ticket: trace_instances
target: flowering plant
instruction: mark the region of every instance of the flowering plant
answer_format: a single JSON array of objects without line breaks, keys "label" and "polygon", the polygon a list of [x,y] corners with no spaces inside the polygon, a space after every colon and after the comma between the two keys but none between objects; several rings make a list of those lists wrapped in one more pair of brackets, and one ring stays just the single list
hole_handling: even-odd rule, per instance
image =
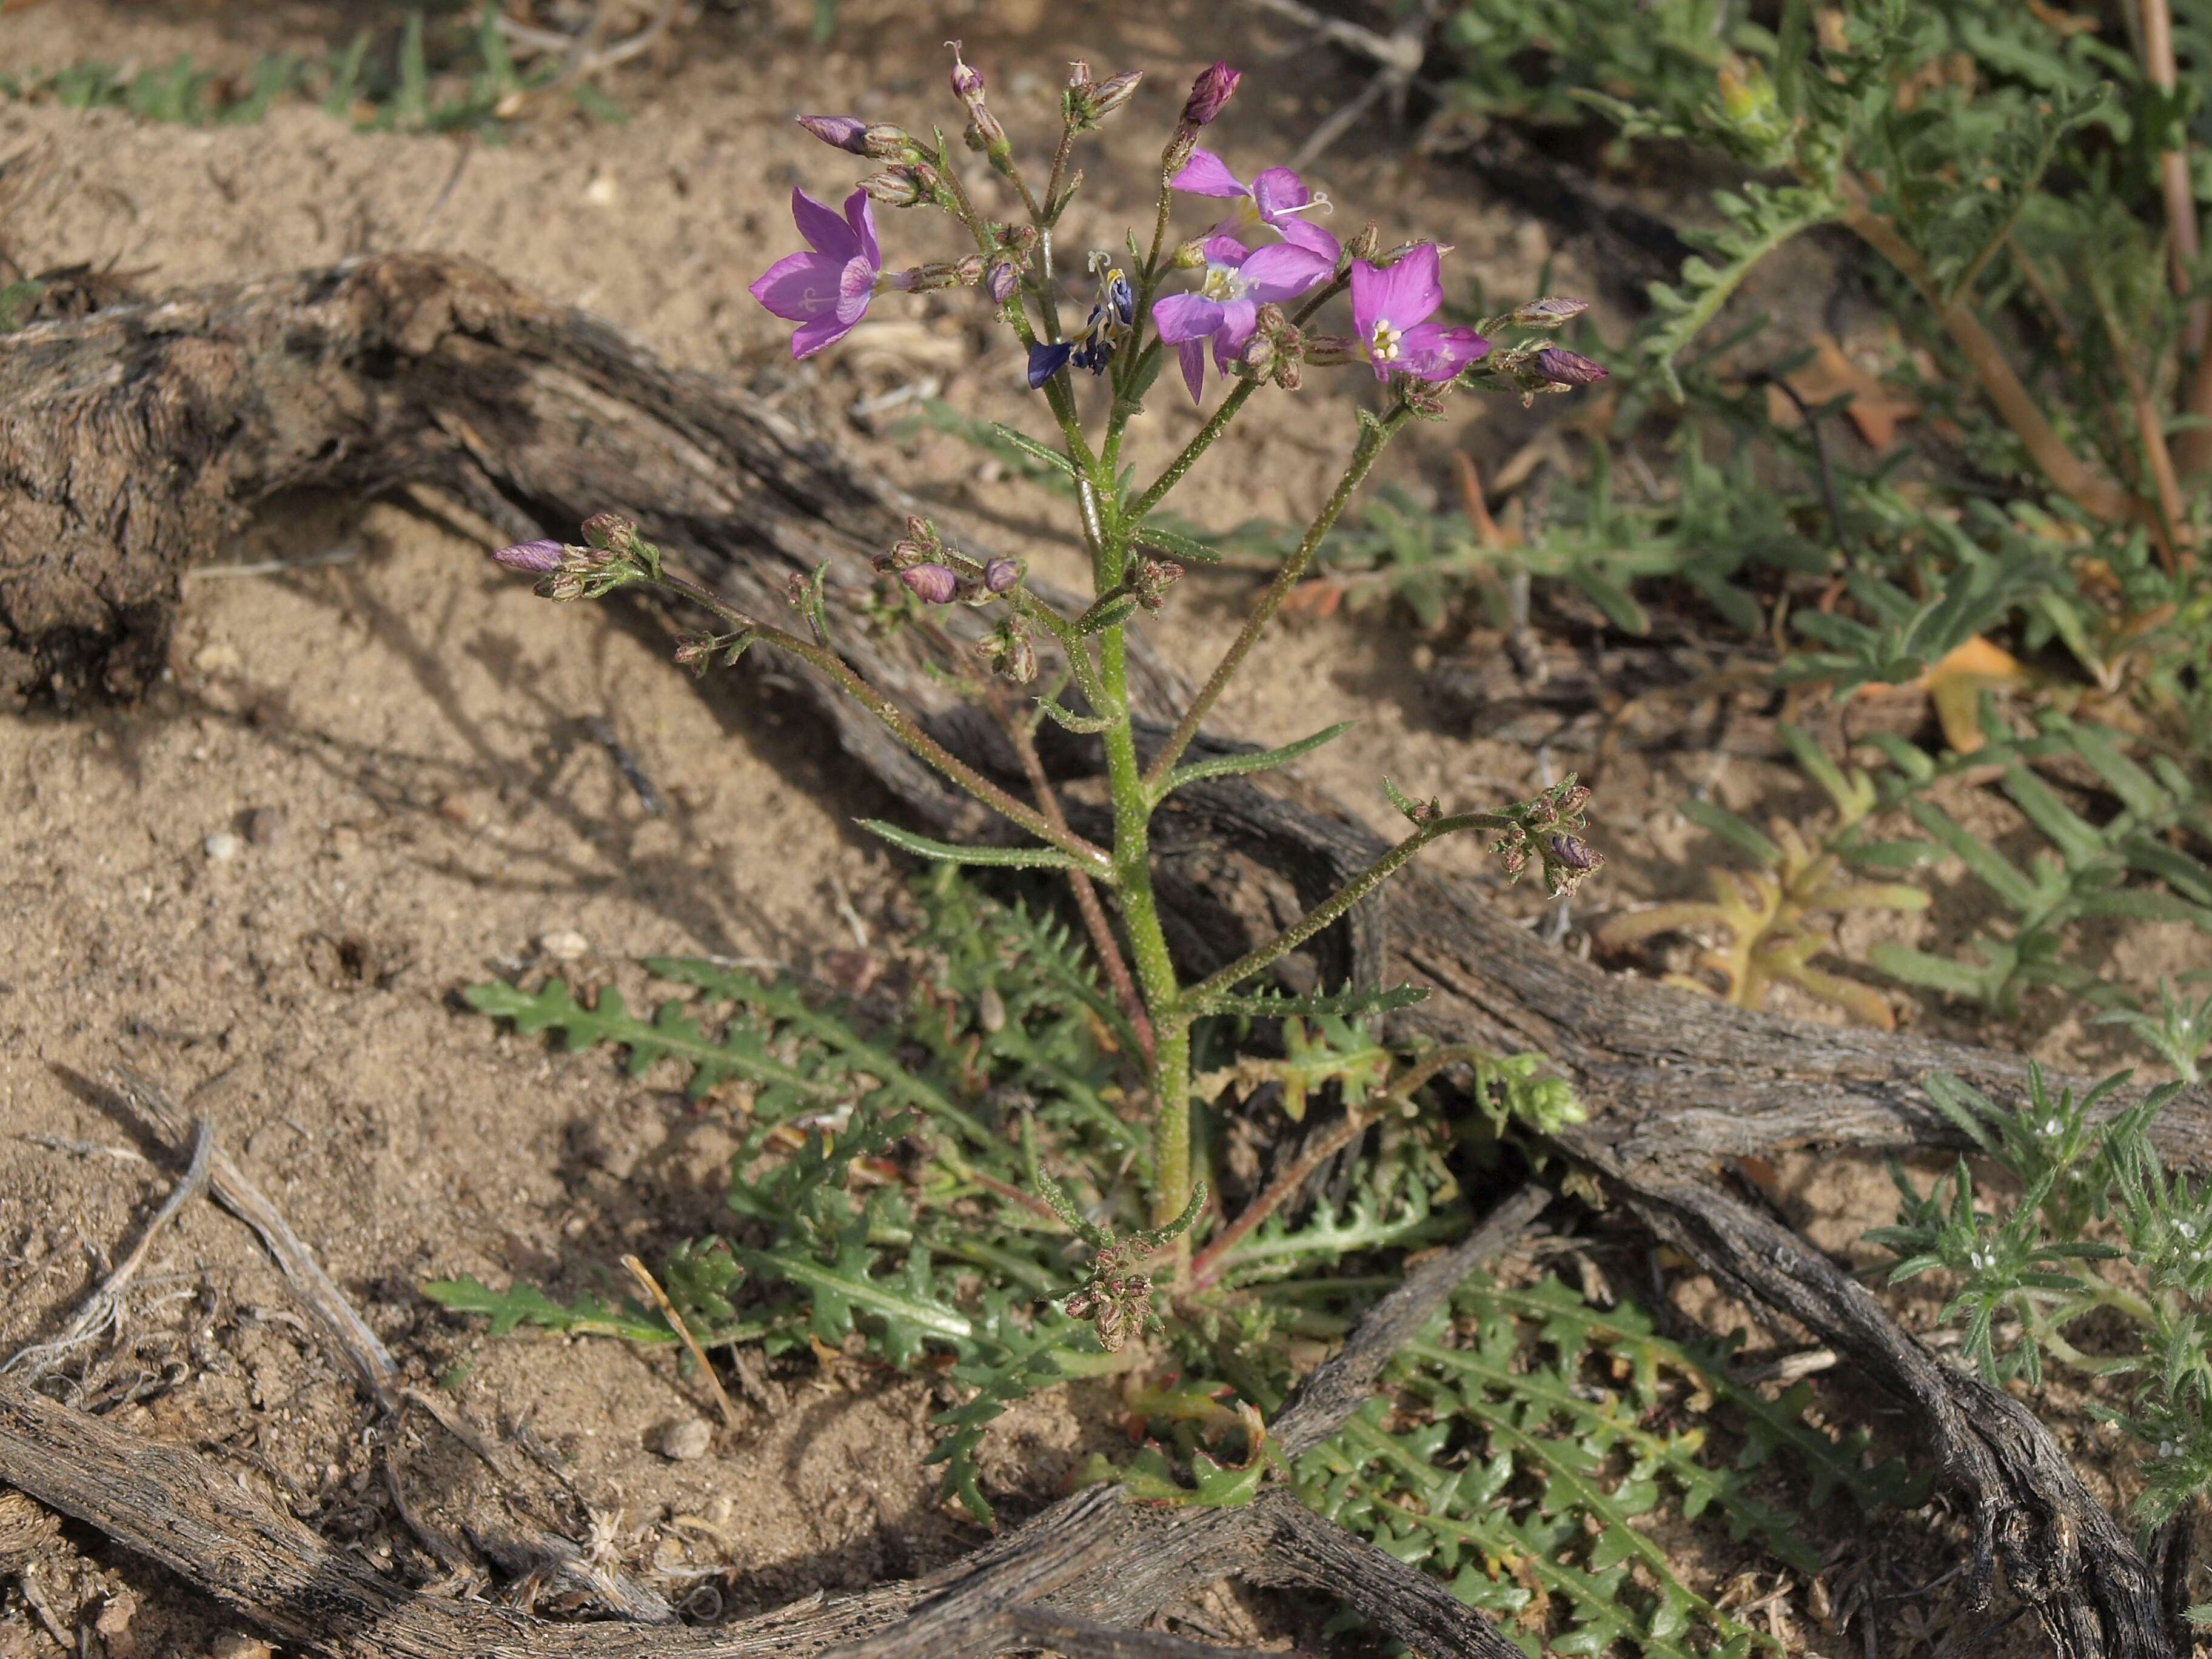
[{"label": "flowering plant", "polygon": [[[795,324],[793,358],[823,351],[858,325],[879,294],[977,288],[1023,349],[1026,384],[1040,394],[1058,443],[1002,434],[1072,483],[1093,591],[1079,609],[1038,591],[1018,561],[968,555],[920,516],[875,564],[903,608],[973,607],[990,622],[963,673],[975,698],[1001,717],[1032,786],[1024,799],[975,771],[852,669],[830,640],[821,601],[823,570],[792,584],[793,628],[744,612],[672,569],[632,522],[604,514],[585,526],[585,545],[526,543],[497,555],[562,599],[641,584],[685,596],[726,627],[684,641],[677,658],[701,670],[762,644],[803,660],[866,708],[911,750],[1027,836],[1018,846],[957,846],[879,823],[869,827],[908,853],[949,864],[1028,866],[1064,872],[1098,960],[1140,1048],[1151,1105],[1144,1224],[1116,1235],[1085,1222],[1075,1229],[1100,1255],[1090,1280],[1063,1303],[1109,1347],[1207,1279],[1204,1183],[1193,1170],[1193,1024],[1225,1012],[1343,1020],[1405,1003],[1416,993],[1253,995],[1254,985],[1437,839],[1486,831],[1509,877],[1536,867],[1552,893],[1569,892],[1604,860],[1581,836],[1589,792],[1570,778],[1534,799],[1491,810],[1452,811],[1382,786],[1412,825],[1405,839],[1277,937],[1194,984],[1172,958],[1154,890],[1149,824],[1164,799],[1190,783],[1280,766],[1341,733],[1340,726],[1270,751],[1184,759],[1223,691],[1250,657],[1328,533],[1394,437],[1413,420],[1440,418],[1451,395],[1472,387],[1560,393],[1603,375],[1596,363],[1547,344],[1547,334],[1585,308],[1579,301],[1544,298],[1470,327],[1441,323],[1443,246],[1419,240],[1387,250],[1372,222],[1344,244],[1315,221],[1330,204],[1286,167],[1261,170],[1249,185],[1199,138],[1231,101],[1240,75],[1219,63],[1199,75],[1161,152],[1148,247],[1127,238],[1128,262],[1092,252],[1093,298],[1079,326],[1065,317],[1056,231],[1082,179],[1070,167],[1075,141],[1130,101],[1138,75],[1097,80],[1079,63],[1061,97],[1061,132],[1041,187],[1025,169],[956,42],[951,88],[967,114],[965,138],[1019,198],[1022,222],[1000,224],[979,212],[947,143],[844,116],[801,118],[823,143],[880,165],[836,210],[795,190],[792,211],[807,248],[775,261],[750,290],[771,313]],[[1207,558],[1206,544],[1158,521],[1162,505],[1255,396],[1297,392],[1307,369],[1358,366],[1372,374],[1380,407],[1361,410],[1349,458],[1328,501],[1165,738],[1140,737],[1128,696],[1126,631],[1137,611],[1157,614],[1188,561]],[[1038,717],[1100,741],[1113,805],[1111,838],[1103,846],[1073,830],[1037,760],[1033,732]],[[1141,488],[1123,472],[1122,447],[1171,349],[1190,396],[1204,400],[1210,375],[1226,388],[1194,438]],[[954,220],[974,249],[959,259],[886,271],[874,213],[880,207],[934,209]],[[1178,196],[1229,204],[1225,216],[1185,240],[1170,234]],[[1317,331],[1323,308],[1348,293],[1352,333]],[[1248,1234],[1263,1218],[1249,1211],[1213,1229],[1215,1244]],[[1147,1255],[1170,1250],[1174,1261],[1161,1283],[1135,1271]],[[1005,693],[1035,683],[1045,687],[1031,715]]]}]

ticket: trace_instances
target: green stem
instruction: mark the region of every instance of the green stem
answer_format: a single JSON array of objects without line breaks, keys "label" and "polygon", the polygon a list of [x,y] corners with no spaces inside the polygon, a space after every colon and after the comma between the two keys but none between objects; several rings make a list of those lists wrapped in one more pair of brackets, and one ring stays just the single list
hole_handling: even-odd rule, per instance
[{"label": "green stem", "polygon": [[1352,459],[1328,500],[1308,529],[1297,550],[1277,574],[1244,625],[1152,763],[1146,777],[1146,787],[1157,790],[1196,735],[1203,721],[1283,603],[1304,575],[1319,545],[1393,436],[1412,416],[1412,409],[1401,402],[1382,418],[1365,428]]},{"label": "green stem", "polygon": [[[1216,440],[1261,383],[1257,378],[1247,378],[1229,393],[1216,412],[1169,465],[1158,479],[1132,502],[1126,514],[1132,524],[1141,521],[1186,475],[1200,455]],[[1294,325],[1302,326],[1328,301],[1348,286],[1348,276],[1340,276],[1314,293],[1291,319]]]},{"label": "green stem", "polygon": [[1204,1013],[1207,1001],[1271,965],[1333,924],[1431,842],[1447,835],[1469,830],[1510,828],[1516,820],[1504,813],[1471,812],[1438,817],[1418,829],[1280,935],[1252,951],[1184,994],[1181,1006],[1193,1015]]},{"label": "green stem", "polygon": [[1050,845],[1066,852],[1094,877],[1112,881],[1115,866],[1107,853],[1070,830],[1055,830],[1044,816],[979,774],[924,732],[904,710],[854,672],[835,652],[737,611],[713,592],[687,580],[663,573],[651,582],[686,598],[736,627],[753,633],[761,641],[793,654],[813,666],[872,714],[912,752],[994,811]]}]

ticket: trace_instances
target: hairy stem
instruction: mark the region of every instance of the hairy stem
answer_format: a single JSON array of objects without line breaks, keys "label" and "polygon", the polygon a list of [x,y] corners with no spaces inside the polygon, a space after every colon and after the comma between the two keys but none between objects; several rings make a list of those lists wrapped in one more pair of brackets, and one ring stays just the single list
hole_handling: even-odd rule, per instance
[{"label": "hairy stem", "polygon": [[1095,875],[1110,880],[1115,868],[1108,853],[1064,828],[1055,829],[1044,816],[981,775],[924,732],[906,712],[853,671],[836,653],[738,612],[713,592],[685,579],[664,573],[651,580],[656,586],[684,596],[735,627],[753,633],[760,641],[795,655],[831,679],[843,692],[868,710],[913,753],[988,807],[1045,842],[1069,854]]},{"label": "hairy stem", "polygon": [[[1117,943],[1091,878],[1079,870],[1067,872],[1073,895],[1099,962],[1136,1036],[1144,1061],[1149,1066],[1154,1054],[1154,1035],[1142,998]],[[1048,822],[1064,831],[1067,829],[1066,817],[1038,754],[1029,720],[1006,708],[1002,698],[994,698],[994,707],[1029,779],[1039,808]]]},{"label": "hairy stem", "polygon": [[1326,504],[1308,529],[1297,550],[1276,574],[1237,635],[1152,763],[1145,781],[1146,787],[1156,791],[1195,736],[1206,717],[1285,599],[1305,574],[1316,550],[1393,436],[1412,417],[1411,409],[1401,402],[1378,422],[1365,428],[1349,465]]},{"label": "hairy stem", "polygon": [[1382,884],[1431,842],[1449,834],[1469,830],[1510,828],[1516,820],[1502,813],[1473,812],[1439,817],[1422,825],[1285,932],[1221,969],[1185,994],[1182,1005],[1194,1013],[1204,1013],[1206,1002],[1265,969],[1324,930]]}]

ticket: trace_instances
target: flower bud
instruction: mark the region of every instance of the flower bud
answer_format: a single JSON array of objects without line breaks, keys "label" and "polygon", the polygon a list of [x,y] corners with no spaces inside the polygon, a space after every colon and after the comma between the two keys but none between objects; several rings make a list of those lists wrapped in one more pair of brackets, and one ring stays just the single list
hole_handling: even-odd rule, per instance
[{"label": "flower bud", "polygon": [[1133,94],[1143,77],[1142,71],[1124,71],[1098,83],[1084,82],[1074,87],[1074,104],[1076,114],[1085,125],[1095,125],[1126,104]]},{"label": "flower bud", "polygon": [[677,665],[693,668],[696,672],[703,673],[716,643],[711,636],[693,635],[684,638],[674,652],[673,659]]},{"label": "flower bud", "polygon": [[919,204],[925,198],[919,169],[914,167],[900,167],[873,174],[861,180],[859,187],[873,201],[890,207],[910,207]]},{"label": "flower bud", "polygon": [[1274,343],[1267,334],[1255,332],[1244,346],[1241,353],[1241,362],[1255,374],[1264,374],[1275,362],[1277,351]]},{"label": "flower bud", "polygon": [[1033,225],[1021,224],[1001,231],[1000,237],[1001,245],[1025,258],[1036,249],[1040,242],[1040,234]]},{"label": "flower bud", "polygon": [[1381,246],[1379,226],[1370,220],[1345,246],[1345,252],[1353,258],[1373,263]]},{"label": "flower bud", "polygon": [[954,572],[943,565],[925,562],[901,571],[900,579],[911,592],[926,604],[947,605],[957,596],[959,580]]},{"label": "flower bud", "polygon": [[1552,385],[1566,386],[1589,385],[1607,378],[1608,372],[1605,368],[1581,354],[1557,347],[1547,347],[1537,354],[1534,364],[1535,371]]},{"label": "flower bud", "polygon": [[986,265],[981,255],[969,254],[957,261],[952,267],[954,279],[957,285],[969,287],[977,286],[984,278]]},{"label": "flower bud", "polygon": [[1002,127],[988,106],[978,102],[974,107],[974,114],[963,134],[963,141],[970,150],[992,156],[994,161],[1010,150],[1010,142]]},{"label": "flower bud", "polygon": [[1541,848],[1547,890],[1554,896],[1572,893],[1582,880],[1604,866],[1603,855],[1574,836],[1556,832],[1544,837]]},{"label": "flower bud", "polygon": [[867,125],[856,117],[807,115],[796,118],[799,125],[824,143],[854,155],[867,155],[866,138],[869,130]]},{"label": "flower bud", "polygon": [[1510,320],[1525,328],[1558,328],[1589,308],[1589,301],[1569,298],[1548,296],[1518,306],[1510,314]]},{"label": "flower bud", "polygon": [[991,264],[984,280],[984,285],[993,301],[1003,305],[1014,295],[1018,281],[1018,268],[1012,259],[1002,258]]},{"label": "flower bud", "polygon": [[1174,252],[1171,261],[1176,269],[1194,270],[1203,268],[1208,262],[1203,239],[1193,239],[1179,245]]},{"label": "flower bud", "polygon": [[929,547],[935,547],[939,543],[939,537],[932,521],[919,514],[909,514],[905,520],[908,535],[915,542]]},{"label": "flower bud", "polygon": [[1255,312],[1255,326],[1259,332],[1273,338],[1279,337],[1288,323],[1287,316],[1279,304],[1270,301],[1261,304]]},{"label": "flower bud", "polygon": [[983,580],[986,591],[994,595],[1003,594],[1013,587],[1023,577],[1024,567],[1021,562],[1012,558],[998,557],[988,561],[984,568]]},{"label": "flower bud", "polygon": [[580,528],[589,547],[618,553],[629,553],[635,544],[638,526],[635,520],[617,514],[605,512],[588,517]]},{"label": "flower bud", "polygon": [[1288,392],[1295,392],[1300,389],[1303,379],[1301,364],[1297,360],[1285,356],[1279,359],[1273,368],[1272,376],[1273,382],[1279,389]]},{"label": "flower bud", "polygon": [[1305,337],[1304,357],[1308,363],[1325,367],[1340,366],[1359,360],[1358,343],[1348,337],[1318,333]]},{"label": "flower bud", "polygon": [[999,671],[1003,677],[1016,684],[1027,684],[1036,678],[1038,667],[1036,655],[1032,642],[1025,634],[1013,638],[999,662]]},{"label": "flower bud", "polygon": [[564,544],[552,539],[538,539],[507,546],[494,552],[490,557],[507,568],[536,574],[545,574],[558,568],[565,553]]},{"label": "flower bud", "polygon": [[1237,89],[1242,74],[1224,62],[1217,62],[1200,73],[1195,79],[1182,113],[1182,124],[1191,128],[1203,128],[1215,119]]}]

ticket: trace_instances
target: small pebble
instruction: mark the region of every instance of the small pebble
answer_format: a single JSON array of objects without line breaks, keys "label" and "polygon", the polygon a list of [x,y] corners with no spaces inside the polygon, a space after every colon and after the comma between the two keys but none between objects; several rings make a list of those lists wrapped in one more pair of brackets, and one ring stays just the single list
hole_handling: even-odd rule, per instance
[{"label": "small pebble", "polygon": [[245,816],[244,827],[246,837],[253,845],[265,847],[273,845],[281,838],[285,821],[285,813],[281,807],[265,806],[252,810]]},{"label": "small pebble", "polygon": [[558,930],[543,934],[537,942],[538,950],[546,957],[560,962],[573,962],[583,957],[590,948],[588,939],[574,930]]},{"label": "small pebble", "polygon": [[672,1422],[661,1431],[657,1448],[664,1456],[677,1462],[693,1461],[705,1455],[711,1443],[712,1431],[708,1422],[699,1417]]},{"label": "small pebble", "polygon": [[209,836],[203,843],[205,854],[211,861],[220,864],[233,861],[242,849],[244,843],[238,835],[225,831]]}]

